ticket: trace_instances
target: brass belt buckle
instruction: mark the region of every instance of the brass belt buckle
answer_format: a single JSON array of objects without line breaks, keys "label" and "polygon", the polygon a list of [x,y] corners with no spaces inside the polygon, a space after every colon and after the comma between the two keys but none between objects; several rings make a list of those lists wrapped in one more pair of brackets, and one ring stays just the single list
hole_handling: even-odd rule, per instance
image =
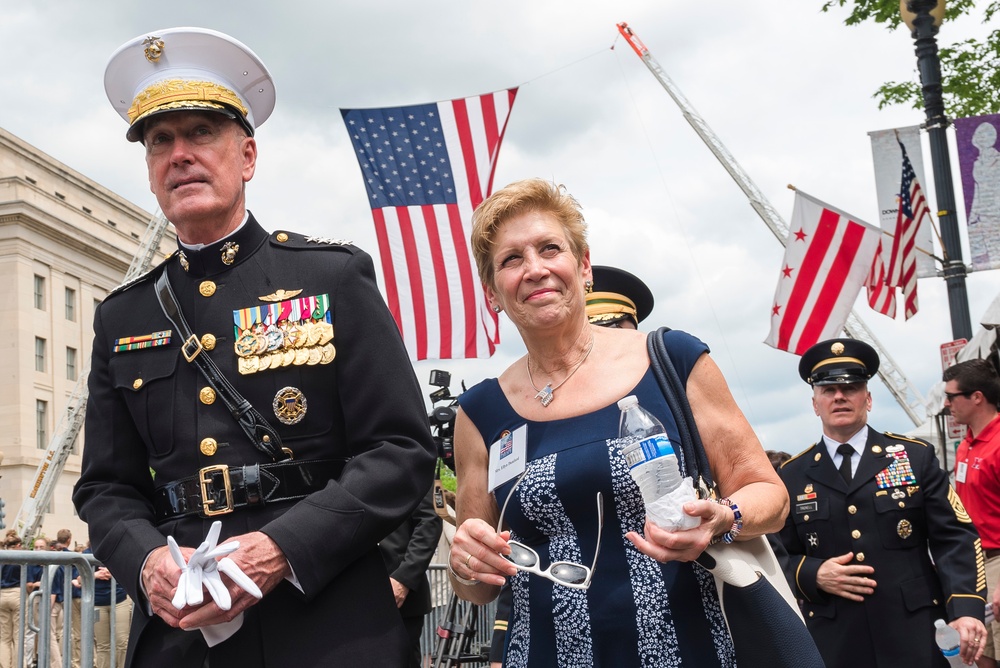
[{"label": "brass belt buckle", "polygon": [[[232,512],[234,508],[231,482],[227,464],[221,464],[200,468],[198,475],[202,499],[202,509],[205,516],[213,516]],[[216,503],[216,498],[208,496],[213,485],[213,476],[218,473],[222,475],[224,483],[225,505],[220,508],[212,508]]]},{"label": "brass belt buckle", "polygon": [[[198,355],[202,351],[203,347],[199,339],[193,334],[182,344],[181,350],[182,354],[188,363],[191,363]],[[189,350],[194,351],[189,353]]]}]

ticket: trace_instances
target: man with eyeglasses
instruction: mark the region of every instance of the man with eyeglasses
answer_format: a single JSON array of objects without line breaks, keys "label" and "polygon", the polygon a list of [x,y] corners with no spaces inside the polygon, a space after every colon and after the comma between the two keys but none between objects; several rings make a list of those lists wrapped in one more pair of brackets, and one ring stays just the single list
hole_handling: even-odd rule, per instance
[{"label": "man with eyeglasses", "polygon": [[[956,423],[967,426],[967,432],[956,453],[955,488],[979,533],[986,559],[985,569],[989,598],[992,602],[995,616],[1000,609],[1000,519],[1000,422],[997,418],[1000,399],[1000,381],[992,364],[988,360],[976,359],[955,364],[943,372],[945,405]],[[1000,625],[995,621],[990,624],[984,639],[984,652],[977,664],[980,668],[995,668],[1000,641]]]},{"label": "man with eyeglasses", "polygon": [[900,666],[943,667],[949,665],[934,643],[934,621],[941,617],[961,633],[961,659],[970,663],[982,653],[983,617],[986,590],[983,557],[976,531],[927,442],[875,430],[867,424],[873,401],[866,382],[877,373],[880,359],[871,345],[851,339],[833,339],[818,343],[803,354],[799,366],[800,377],[812,387],[812,404],[824,430],[820,441],[783,464],[779,472],[790,496],[791,509],[779,536],[789,555],[785,570],[802,603],[806,623],[828,668],[896,668]]}]

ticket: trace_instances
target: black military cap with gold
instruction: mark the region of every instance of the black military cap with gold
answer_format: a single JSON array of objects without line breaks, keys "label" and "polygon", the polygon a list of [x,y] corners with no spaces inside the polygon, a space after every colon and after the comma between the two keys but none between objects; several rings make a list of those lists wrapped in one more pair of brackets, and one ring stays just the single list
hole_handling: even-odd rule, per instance
[{"label": "black military cap with gold", "polygon": [[877,372],[880,362],[877,352],[869,344],[853,339],[841,338],[822,341],[812,346],[802,355],[799,365],[799,374],[802,379],[813,386],[820,385],[843,384],[866,382]]},{"label": "black military cap with gold", "polygon": [[638,277],[624,270],[613,267],[612,266],[592,266],[594,290],[586,295],[586,313],[590,323],[608,326],[626,318],[631,320],[636,326],[651,313],[654,302],[652,292]]},{"label": "black military cap with gold", "polygon": [[154,115],[171,111],[198,110],[221,113],[239,122],[251,136],[270,114],[275,104],[275,88],[270,74],[261,60],[244,44],[223,33],[203,28],[182,27],[161,30],[136,37],[122,45],[110,58],[105,74],[105,87],[109,100],[121,116],[130,124],[126,136],[129,141],[141,141],[144,120]]}]

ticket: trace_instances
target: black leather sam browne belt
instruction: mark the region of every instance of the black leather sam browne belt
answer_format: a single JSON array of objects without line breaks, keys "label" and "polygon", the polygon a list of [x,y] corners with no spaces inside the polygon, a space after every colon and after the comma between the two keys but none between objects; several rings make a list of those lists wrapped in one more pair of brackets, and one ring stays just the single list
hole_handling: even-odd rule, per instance
[{"label": "black leather sam browne belt", "polygon": [[328,459],[324,460],[298,461],[287,460],[282,462],[231,467],[224,464],[204,467],[195,475],[160,486],[155,490],[153,501],[156,521],[160,523],[170,519],[192,515],[207,517],[228,513],[238,508],[258,506],[268,503],[300,499],[325,487],[327,483],[340,477],[347,459]]}]

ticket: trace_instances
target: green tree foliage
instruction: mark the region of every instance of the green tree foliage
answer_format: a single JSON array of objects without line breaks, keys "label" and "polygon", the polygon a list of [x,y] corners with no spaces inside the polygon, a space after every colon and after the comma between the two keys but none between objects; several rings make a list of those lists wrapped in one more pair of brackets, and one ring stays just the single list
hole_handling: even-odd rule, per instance
[{"label": "green tree foliage", "polygon": [[[984,39],[966,39],[940,48],[943,85],[943,96],[947,114],[952,117],[965,117],[991,113],[1000,113],[1000,30],[994,30]],[[885,25],[888,29],[895,29],[902,23],[898,0],[827,0],[822,8],[825,12],[834,7],[850,6],[850,12],[845,21],[845,25],[855,25],[869,21]],[[915,108],[923,108],[923,99],[918,75],[914,69],[914,80],[902,82],[888,82],[882,85],[873,96],[878,100],[879,108],[896,104],[909,104]],[[946,0],[946,21],[963,15],[976,13],[977,0]],[[978,3],[982,8],[982,22],[987,25],[1000,11],[1000,0]]]}]

